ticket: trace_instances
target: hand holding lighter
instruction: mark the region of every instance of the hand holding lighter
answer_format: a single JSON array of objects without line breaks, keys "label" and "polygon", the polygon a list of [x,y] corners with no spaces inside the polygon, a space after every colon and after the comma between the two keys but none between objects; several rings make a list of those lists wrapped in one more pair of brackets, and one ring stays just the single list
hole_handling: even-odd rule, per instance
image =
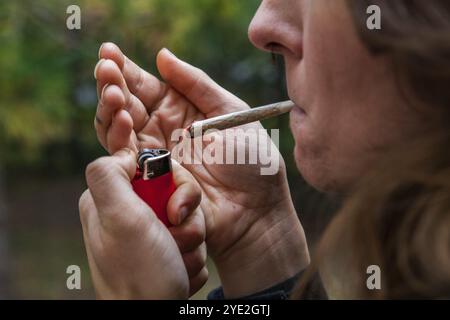
[{"label": "hand holding lighter", "polygon": [[167,227],[171,226],[167,214],[167,205],[170,198],[176,188],[173,177],[171,162],[171,155],[169,151],[164,149],[144,149],[139,153],[137,161],[138,167],[134,178],[131,183],[135,192],[139,195],[141,199],[151,207],[157,216]]},{"label": "hand holding lighter", "polygon": [[[170,151],[163,149],[143,149],[138,156],[138,168],[135,176],[132,182],[133,189],[154,211],[160,220],[167,226],[171,226],[167,216],[167,205],[170,198],[176,188],[173,178]],[[291,111],[295,104],[291,101],[284,101],[260,107],[224,115],[195,122],[187,128],[191,138],[202,135],[209,129],[216,129],[221,130],[277,116]]]}]

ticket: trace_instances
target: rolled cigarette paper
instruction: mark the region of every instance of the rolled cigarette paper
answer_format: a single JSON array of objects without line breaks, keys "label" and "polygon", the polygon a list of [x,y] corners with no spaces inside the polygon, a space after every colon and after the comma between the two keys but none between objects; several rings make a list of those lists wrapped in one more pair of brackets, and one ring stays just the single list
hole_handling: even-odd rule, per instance
[{"label": "rolled cigarette paper", "polygon": [[235,127],[246,124],[271,118],[290,112],[295,105],[292,101],[284,101],[243,111],[235,112],[211,118],[194,122],[191,126],[187,128],[191,138],[202,136],[206,131],[211,129],[222,130]]}]

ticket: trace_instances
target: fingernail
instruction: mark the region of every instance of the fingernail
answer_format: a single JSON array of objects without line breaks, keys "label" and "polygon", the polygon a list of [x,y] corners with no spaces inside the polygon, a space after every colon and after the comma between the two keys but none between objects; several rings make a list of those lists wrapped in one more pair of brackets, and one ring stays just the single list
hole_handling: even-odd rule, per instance
[{"label": "fingernail", "polygon": [[189,213],[189,209],[185,206],[183,206],[180,210],[179,219],[179,223],[177,224],[180,224],[185,220]]},{"label": "fingernail", "polygon": [[100,60],[100,56],[102,48],[103,47],[105,43],[102,43],[98,51],[98,57]]},{"label": "fingernail", "polygon": [[96,65],[94,71],[94,77],[97,81],[97,72],[98,68],[100,65],[105,59],[100,59],[100,60]]}]

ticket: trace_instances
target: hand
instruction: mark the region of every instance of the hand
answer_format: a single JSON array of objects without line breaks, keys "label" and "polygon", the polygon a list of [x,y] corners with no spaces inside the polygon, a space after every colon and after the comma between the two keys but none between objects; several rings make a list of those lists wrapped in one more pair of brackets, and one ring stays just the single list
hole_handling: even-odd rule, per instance
[{"label": "hand", "polygon": [[[260,176],[261,165],[209,165],[205,163],[198,165],[181,164],[191,172],[200,185],[203,196],[201,207],[205,215],[208,250],[217,265],[226,295],[232,297],[248,294],[283,280],[299,271],[309,263],[309,256],[303,231],[293,206],[287,182],[285,166],[279,152],[272,152],[272,160],[279,160],[278,174],[270,176]],[[100,101],[97,111],[96,130],[100,142],[111,153],[120,148],[127,146],[136,150],[147,147],[167,148],[171,150],[177,142],[170,139],[173,130],[189,126],[193,121],[250,108],[245,103],[219,86],[202,71],[178,59],[165,48],[157,55],[157,66],[165,83],[141,69],[123,54],[116,45],[109,43],[102,46],[99,53],[101,59],[95,70]],[[258,145],[245,144],[235,145],[248,155],[268,150],[257,150]],[[121,119],[111,122],[111,118],[122,108],[128,111]],[[242,128],[262,129],[261,123],[252,123]],[[122,132],[133,128],[131,135],[125,136]],[[261,276],[256,279],[255,271]],[[225,138],[217,134],[216,138]]]},{"label": "hand", "polygon": [[169,220],[176,225],[169,230],[162,224],[151,209],[133,191],[130,181],[136,171],[136,155],[130,149],[123,149],[116,152],[113,156],[101,158],[90,164],[85,172],[89,189],[83,193],[79,203],[84,239],[92,277],[98,298],[115,299],[181,299],[198,290],[208,278],[205,266],[206,253],[203,241],[205,229],[203,215],[197,207],[200,201],[201,194],[198,185],[189,173],[179,165],[174,163],[174,178],[177,189],[169,200],[168,209]]}]

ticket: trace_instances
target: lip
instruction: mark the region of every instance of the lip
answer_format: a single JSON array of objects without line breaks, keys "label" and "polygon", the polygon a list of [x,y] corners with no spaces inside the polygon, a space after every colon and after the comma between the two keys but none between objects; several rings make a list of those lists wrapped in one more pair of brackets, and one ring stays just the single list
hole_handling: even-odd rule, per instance
[{"label": "lip", "polygon": [[295,103],[295,107],[292,109],[292,113],[293,112],[300,115],[305,116],[306,116],[306,111],[296,103],[294,102]]},{"label": "lip", "polygon": [[305,115],[307,114],[306,110],[302,107],[301,106],[305,104],[298,100],[300,99],[295,99],[294,96],[295,96],[289,89],[289,83],[288,86],[288,95],[289,99],[293,102],[295,106],[293,109],[293,111],[301,112],[301,113]]},{"label": "lip", "polygon": [[301,126],[303,125],[306,118],[306,113],[302,110],[304,109],[298,108],[296,107],[295,109],[294,107],[290,115],[291,123],[291,124],[295,124],[297,126]]},{"label": "lip", "polygon": [[306,115],[306,112],[303,108],[296,104],[295,107],[297,109],[302,113]]},{"label": "lip", "polygon": [[298,132],[304,125],[306,121],[307,115],[307,114],[304,109],[294,102],[295,106],[292,110],[290,114],[290,124],[292,132]]}]

